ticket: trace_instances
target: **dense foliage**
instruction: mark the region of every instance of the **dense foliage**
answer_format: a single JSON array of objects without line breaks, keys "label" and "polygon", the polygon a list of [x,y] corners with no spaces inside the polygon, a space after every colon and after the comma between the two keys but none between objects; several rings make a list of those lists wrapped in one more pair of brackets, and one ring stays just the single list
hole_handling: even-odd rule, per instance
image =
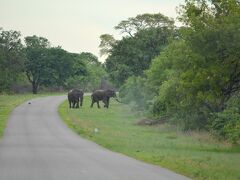
[{"label": "dense foliage", "polygon": [[21,36],[20,32],[16,31],[6,31],[0,28],[0,92],[5,91],[9,91],[9,88],[10,90],[12,84],[20,79],[23,73],[24,69],[24,59],[23,46],[21,42],[20,36]]},{"label": "dense foliage", "polygon": [[173,25],[173,21],[159,13],[160,14],[147,14],[139,15],[133,18],[120,22],[115,28],[123,33],[128,34],[121,39],[122,40],[115,41],[111,35],[105,35],[107,34],[101,36],[101,45],[100,43],[101,52],[105,52],[109,55],[106,61],[106,68],[109,75],[112,80],[118,87],[124,84],[128,77],[133,76],[139,76],[143,75],[144,70],[148,69],[152,59],[157,56],[168,43],[168,38],[174,36]]},{"label": "dense foliage", "polygon": [[97,57],[90,53],[82,53],[80,54],[68,52],[60,47],[52,47],[50,43],[46,38],[35,36],[29,36],[25,37],[25,44],[22,44],[20,32],[14,31],[5,31],[0,28],[0,93],[4,92],[8,93],[12,91],[12,88],[18,85],[31,86],[34,94],[38,93],[39,87],[50,89],[60,89],[81,88],[85,90],[92,90],[100,85],[101,78],[106,76],[104,69],[100,62],[98,61]]},{"label": "dense foliage", "polygon": [[[181,19],[188,27],[181,28],[181,40],[175,41],[166,48],[165,52],[155,59],[147,73],[150,82],[158,91],[153,109],[153,113],[158,116],[166,115],[175,123],[179,123],[183,125],[185,129],[200,128],[208,128],[220,131],[224,131],[223,136],[228,136],[229,132],[235,133],[234,137],[228,137],[235,141],[240,137],[235,132],[239,131],[239,111],[228,107],[229,100],[237,98],[236,94],[240,91],[240,56],[239,52],[240,46],[240,5],[235,1],[218,1],[218,3],[213,3],[211,7],[205,2],[187,1],[185,6],[182,6]],[[221,129],[219,125],[220,121],[222,124]],[[237,109],[239,107],[233,106]]]},{"label": "dense foliage", "polygon": [[72,88],[77,87],[83,89],[84,91],[91,92],[94,90],[99,88],[102,78],[106,77],[107,75],[104,68],[100,62],[99,62],[97,57],[91,53],[83,52],[82,53],[77,55],[78,58],[80,62],[83,62],[86,68],[86,73],[83,77],[80,73],[80,75],[76,75],[72,77],[67,80],[67,87],[71,89]]},{"label": "dense foliage", "polygon": [[[239,1],[233,0],[229,0],[225,1],[221,0],[208,1],[202,0],[186,0],[185,5],[180,6],[179,11],[179,20],[185,25],[172,31],[175,32],[172,36],[166,35],[166,31],[159,31],[158,37],[165,37],[163,41],[156,37],[154,32],[159,30],[158,28],[151,32],[152,28],[143,30],[144,36],[137,36],[143,31],[136,29],[135,33],[119,41],[112,47],[111,52],[106,62],[106,66],[109,73],[113,80],[117,81],[116,84],[121,85],[120,94],[125,102],[134,103],[139,109],[143,108],[152,114],[155,118],[169,122],[182,127],[186,130],[191,129],[206,129],[222,137],[228,138],[233,142],[237,142],[240,138],[240,130],[239,126],[240,120],[239,104],[240,82],[240,7]],[[157,41],[159,46],[155,46],[154,51],[150,51],[151,43],[156,44]],[[139,37],[134,41],[132,40],[136,37]],[[144,59],[145,55],[149,58]]]}]

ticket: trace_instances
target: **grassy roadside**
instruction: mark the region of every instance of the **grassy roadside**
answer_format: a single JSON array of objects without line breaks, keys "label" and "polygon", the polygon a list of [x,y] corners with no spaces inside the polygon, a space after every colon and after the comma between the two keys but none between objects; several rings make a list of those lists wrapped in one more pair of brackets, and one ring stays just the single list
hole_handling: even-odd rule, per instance
[{"label": "grassy roadside", "polygon": [[43,96],[52,95],[49,93],[42,93],[44,94],[39,94],[35,95],[31,94],[13,95],[0,95],[0,139],[3,136],[4,130],[6,126],[8,118],[12,110],[18,105],[22,103],[27,100],[38,97]]},{"label": "grassy roadside", "polygon": [[[231,147],[230,145],[222,143],[216,141],[206,134],[196,133],[184,134],[176,131],[165,125],[154,127],[139,126],[134,124],[142,118],[133,114],[128,106],[111,101],[110,105],[110,109],[100,108],[102,109],[90,108],[90,101],[89,97],[85,97],[83,109],[69,109],[66,101],[60,105],[59,110],[60,115],[69,127],[82,136],[94,141],[99,144],[113,151],[122,153],[140,160],[167,168],[195,179],[240,179],[240,173],[239,169],[240,165],[240,147]],[[97,128],[99,131],[93,130]]]}]

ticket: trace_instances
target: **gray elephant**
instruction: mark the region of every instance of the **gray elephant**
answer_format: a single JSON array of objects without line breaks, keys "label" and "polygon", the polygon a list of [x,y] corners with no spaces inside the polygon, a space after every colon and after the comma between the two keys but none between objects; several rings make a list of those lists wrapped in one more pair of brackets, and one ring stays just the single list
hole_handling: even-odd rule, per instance
[{"label": "gray elephant", "polygon": [[73,89],[69,91],[68,94],[69,107],[72,108],[79,108],[79,100],[80,102],[80,106],[82,106],[83,102],[83,98],[84,92],[82,90],[78,89]]},{"label": "gray elephant", "polygon": [[117,98],[116,93],[114,90],[108,89],[106,90],[95,90],[92,94],[91,96],[92,100],[91,107],[93,107],[93,105],[96,101],[97,103],[98,108],[100,108],[99,103],[99,101],[102,101],[104,103],[104,107],[108,108],[109,106],[109,101],[111,97],[113,97]]}]

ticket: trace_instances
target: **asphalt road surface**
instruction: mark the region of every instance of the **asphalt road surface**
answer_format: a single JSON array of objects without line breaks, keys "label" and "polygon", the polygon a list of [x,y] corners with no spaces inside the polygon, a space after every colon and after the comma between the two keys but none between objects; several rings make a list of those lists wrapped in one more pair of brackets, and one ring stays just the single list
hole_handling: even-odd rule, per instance
[{"label": "asphalt road surface", "polygon": [[3,180],[167,180],[188,179],[183,176],[162,168],[144,163],[123,155],[109,151],[90,141],[84,139],[74,133],[61,121],[57,111],[57,107],[62,101],[66,99],[66,96],[53,96],[51,97],[37,98],[33,100],[26,102],[15,108],[10,117],[8,123],[4,136],[0,141],[0,179]]}]

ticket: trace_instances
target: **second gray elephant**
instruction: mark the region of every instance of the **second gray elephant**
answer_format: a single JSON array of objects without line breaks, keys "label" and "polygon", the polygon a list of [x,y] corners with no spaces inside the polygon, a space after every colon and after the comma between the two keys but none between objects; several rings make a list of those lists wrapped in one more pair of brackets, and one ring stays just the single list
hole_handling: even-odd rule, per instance
[{"label": "second gray elephant", "polygon": [[109,89],[107,90],[95,90],[92,94],[91,96],[92,100],[91,107],[93,107],[93,105],[96,101],[98,108],[100,108],[99,103],[99,101],[102,101],[104,103],[104,107],[108,108],[109,106],[109,101],[111,97],[113,97],[117,98],[116,93],[114,90]]},{"label": "second gray elephant", "polygon": [[84,92],[82,90],[78,89],[73,89],[69,91],[68,94],[69,107],[72,108],[79,108],[79,103],[80,101],[80,106],[84,105],[83,104],[83,98]]}]

